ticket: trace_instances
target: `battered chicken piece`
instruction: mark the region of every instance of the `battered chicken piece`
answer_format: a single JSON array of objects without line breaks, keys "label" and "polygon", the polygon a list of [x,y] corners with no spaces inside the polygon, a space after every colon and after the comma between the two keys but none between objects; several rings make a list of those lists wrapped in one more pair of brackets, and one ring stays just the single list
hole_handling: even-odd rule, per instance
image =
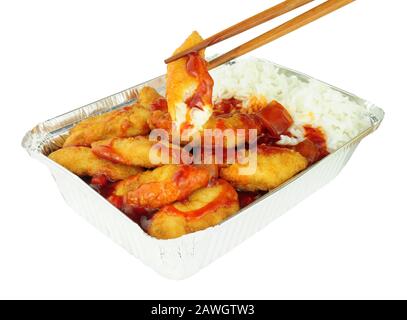
[{"label": "battered chicken piece", "polygon": [[151,113],[150,105],[158,99],[163,98],[152,88],[148,87],[144,87],[139,94],[139,103],[117,110],[112,111],[104,114],[88,118],[82,121],[72,129],[64,144],[64,147],[73,146],[90,146],[93,142],[116,137],[128,137],[148,134],[150,130],[148,123]]},{"label": "battered chicken piece", "polygon": [[[218,129],[223,136],[223,146],[226,148],[231,148],[236,146],[238,142],[236,138],[232,139],[228,137],[225,133],[229,131],[234,134],[233,137],[236,137],[239,129],[244,131],[244,137],[246,142],[249,142],[249,134],[250,130],[256,130],[255,132],[258,137],[264,130],[258,119],[256,119],[254,115],[240,113],[236,112],[236,113],[217,115],[211,116],[202,129]],[[158,129],[165,130],[171,139],[172,122],[169,113],[158,110],[159,111],[154,111],[149,121],[149,123],[151,130]],[[208,147],[214,147],[216,140],[207,138],[207,140],[203,141],[204,131],[201,131],[196,134],[201,135],[203,144],[204,142]]]},{"label": "battered chicken piece", "polygon": [[[115,184],[113,188],[112,195],[114,196],[123,198],[129,192],[136,189],[140,186],[140,182],[139,181],[141,173],[140,173],[120,181]],[[147,172],[149,171],[144,171]]]},{"label": "battered chicken piece", "polygon": [[[224,135],[223,142],[223,146],[226,148],[230,148],[235,147],[238,143],[237,134],[239,129],[244,131],[244,136],[245,142],[249,142],[249,134],[250,130],[255,130],[254,133],[255,133],[254,137],[260,135],[263,129],[259,121],[252,115],[245,114],[241,113],[234,113],[222,115],[212,116],[206,124],[205,123],[204,129],[209,129],[213,130],[216,129],[221,130],[223,134],[228,131],[233,133],[233,137],[237,137],[234,139],[228,139],[226,134]],[[208,141],[212,146],[215,145],[214,141]]]},{"label": "battered chicken piece", "polygon": [[165,205],[170,204],[176,201],[182,200],[189,196],[192,192],[207,185],[211,177],[211,171],[209,166],[168,165],[164,165],[151,171],[147,171],[141,174],[137,177],[126,180],[118,184],[115,195],[124,196],[124,204],[132,206],[153,209],[161,208]]},{"label": "battered chicken piece", "polygon": [[92,151],[101,158],[114,162],[128,165],[139,166],[147,168],[153,168],[165,164],[176,164],[180,163],[181,149],[167,142],[162,142],[150,141],[149,138],[142,136],[137,137],[123,138],[115,138],[92,143]]},{"label": "battered chicken piece", "polygon": [[138,167],[116,164],[106,160],[98,158],[92,151],[90,148],[84,147],[66,147],[58,150],[50,154],[49,158],[61,165],[78,176],[92,176],[90,177],[105,175],[110,181],[115,181],[125,179],[134,175],[135,175],[143,170]]},{"label": "battered chicken piece", "polygon": [[136,104],[134,105],[86,119],[73,128],[70,133],[64,144],[64,147],[73,146],[90,146],[93,142],[110,138],[119,137],[125,137],[141,135],[145,135],[149,133],[148,119],[151,113],[148,109],[140,105]]},{"label": "battered chicken piece", "polygon": [[149,126],[151,130],[157,129],[161,129],[166,131],[170,136],[171,132],[173,123],[170,115],[168,111],[156,110],[154,111],[153,111],[151,116],[148,121]]},{"label": "battered chicken piece", "polygon": [[[207,64],[204,58],[204,49],[197,53],[192,53],[186,56],[168,64],[167,71],[167,94],[168,110],[178,129],[182,130],[186,128],[194,132],[201,129],[212,114],[212,95],[213,81],[208,72],[207,68]],[[193,32],[187,39],[182,46],[175,51],[174,54],[178,53],[195,45],[203,40],[197,32]]]},{"label": "battered chicken piece", "polygon": [[140,91],[138,99],[138,103],[142,106],[148,108],[150,108],[151,105],[158,100],[163,99],[165,98],[159,94],[154,88],[148,86],[144,86]]},{"label": "battered chicken piece", "polygon": [[239,207],[238,195],[234,188],[225,180],[219,179],[210,186],[206,188],[199,189],[190,195],[187,200],[166,206],[156,213],[147,225],[147,231],[150,235],[159,239],[170,239],[175,238],[213,226],[217,225],[238,211]]},{"label": "battered chicken piece", "polygon": [[248,166],[236,163],[221,169],[220,176],[231,183],[236,188],[243,191],[267,191],[277,187],[298,173],[306,168],[308,164],[307,159],[297,152],[289,149],[262,145],[258,147],[257,162],[257,166],[254,174],[250,175],[243,175],[238,171]]}]

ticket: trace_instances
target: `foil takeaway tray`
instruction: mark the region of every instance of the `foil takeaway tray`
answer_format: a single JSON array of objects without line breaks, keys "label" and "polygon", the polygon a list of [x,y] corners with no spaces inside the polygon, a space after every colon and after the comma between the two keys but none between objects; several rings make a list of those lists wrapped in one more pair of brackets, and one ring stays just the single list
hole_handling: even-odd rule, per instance
[{"label": "foil takeaway tray", "polygon": [[[129,252],[163,276],[173,279],[184,279],[194,274],[264,227],[335,177],[346,164],[361,140],[379,127],[384,117],[384,111],[373,104],[352,94],[327,84],[323,84],[345,95],[368,110],[371,122],[371,126],[339,149],[256,201],[219,225],[175,239],[167,240],[158,240],[148,235],[135,223],[101,196],[81,179],[58,164],[47,158],[48,154],[61,147],[70,129],[76,124],[85,118],[127,106],[138,98],[139,89],[147,85],[153,87],[163,95],[165,91],[165,76],[161,76],[39,124],[27,133],[23,139],[22,145],[32,157],[38,159],[50,169],[65,200],[75,211]],[[313,78],[293,70],[274,64],[280,72],[295,76],[304,81],[309,81]]]}]

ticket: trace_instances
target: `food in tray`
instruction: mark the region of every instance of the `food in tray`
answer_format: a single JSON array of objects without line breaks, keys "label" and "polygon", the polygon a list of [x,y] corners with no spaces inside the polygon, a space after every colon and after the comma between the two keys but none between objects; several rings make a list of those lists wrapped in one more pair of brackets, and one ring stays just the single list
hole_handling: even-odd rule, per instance
[{"label": "food in tray", "polygon": [[140,94],[138,103],[121,109],[86,119],[81,122],[71,130],[70,134],[64,143],[64,147],[73,146],[89,146],[94,142],[101,140],[118,137],[128,137],[148,134],[150,131],[148,121],[151,114],[150,104],[162,97],[156,91],[151,88],[145,88]]},{"label": "food in tray", "polygon": [[[150,140],[148,137],[142,136],[135,136],[137,137],[121,138],[115,138],[99,141],[92,143],[91,148],[94,154],[99,157],[117,163],[133,166],[140,166],[146,168],[154,168],[169,162],[180,154],[181,148],[168,142],[159,142]],[[168,155],[167,161],[162,153],[164,150]],[[173,152],[174,149],[180,152]]]},{"label": "food in tray", "polygon": [[[167,71],[167,94],[168,110],[176,127],[180,129],[189,129],[193,131],[199,131],[209,118],[212,112],[212,93],[213,81],[207,70],[207,63],[204,58],[204,50],[191,54],[168,64]],[[176,50],[174,54],[178,53],[195,45],[203,40],[197,32],[193,32],[184,43],[181,47]]]},{"label": "food in tray", "polygon": [[207,186],[211,177],[211,170],[206,166],[182,165],[174,165],[170,164],[155,169],[151,171],[147,171],[139,175],[136,182],[133,182],[127,193],[124,196],[125,203],[131,206],[145,208],[153,210],[158,209],[165,205],[185,199],[189,194],[198,189]]},{"label": "food in tray", "polygon": [[235,189],[226,181],[222,179],[217,179],[204,188],[201,188],[194,192],[185,200],[165,206],[161,209],[147,222],[145,227],[149,234],[157,238],[166,239],[175,238],[189,233],[198,231],[216,225],[235,213],[239,210],[239,204],[238,195]]},{"label": "food in tray", "polygon": [[248,191],[267,191],[277,187],[299,172],[305,169],[308,164],[307,158],[302,155],[298,152],[286,148],[264,145],[259,145],[257,153],[257,163],[255,171],[250,174],[243,174],[238,172],[240,168],[248,165],[245,165],[235,163],[221,169],[220,176],[224,179],[230,182],[233,186],[239,190]]},{"label": "food in tray", "polygon": [[[167,77],[167,90],[165,98],[152,88],[146,86],[140,91],[137,101],[129,106],[84,120],[71,130],[62,148],[50,154],[50,158],[84,179],[104,197],[152,236],[161,239],[175,238],[219,224],[316,162],[324,158],[370,126],[370,121],[365,109],[345,96],[315,81],[307,82],[280,72],[278,68],[264,61],[253,59],[238,61],[208,72],[203,50],[169,63]],[[192,46],[202,39],[195,31],[176,52]]]},{"label": "food in tray", "polygon": [[135,175],[143,170],[141,167],[124,165],[105,160],[94,154],[90,148],[77,146],[79,147],[65,147],[56,151],[49,155],[49,158],[58,163],[77,175],[82,177],[91,176],[89,177],[104,176],[111,181],[116,181],[125,179]]}]

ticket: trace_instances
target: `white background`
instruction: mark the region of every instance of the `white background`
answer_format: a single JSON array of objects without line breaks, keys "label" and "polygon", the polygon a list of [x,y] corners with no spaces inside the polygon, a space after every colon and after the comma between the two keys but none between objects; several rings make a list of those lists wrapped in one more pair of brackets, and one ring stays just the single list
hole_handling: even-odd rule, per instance
[{"label": "white background", "polygon": [[[347,166],[335,180],[263,230],[191,278],[183,281],[169,281],[156,274],[85,222],[66,205],[46,167],[31,158],[19,145],[24,133],[38,123],[166,72],[163,62],[194,28],[206,37],[279,1],[262,0],[252,1],[234,0],[212,1],[49,1],[32,1],[3,1],[0,5],[1,178],[0,235],[0,298],[80,298],[183,299],[206,298],[216,299],[353,298],[407,298],[406,133],[407,116],[406,60],[407,3],[399,0],[359,0],[345,8],[264,47],[252,54],[304,72],[366,98],[384,108],[387,114],[382,128],[364,140]],[[208,54],[225,51],[275,25],[280,19],[209,50]]]}]

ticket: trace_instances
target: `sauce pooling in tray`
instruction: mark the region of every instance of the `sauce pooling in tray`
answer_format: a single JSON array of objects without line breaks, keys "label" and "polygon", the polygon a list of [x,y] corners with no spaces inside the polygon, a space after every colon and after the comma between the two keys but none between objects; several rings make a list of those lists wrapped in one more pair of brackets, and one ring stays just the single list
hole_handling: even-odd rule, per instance
[{"label": "sauce pooling in tray", "polygon": [[244,208],[251,204],[265,194],[264,192],[254,192],[242,191],[238,191],[239,203],[241,208]]},{"label": "sauce pooling in tray", "polygon": [[310,126],[304,126],[305,133],[305,137],[314,143],[319,153],[319,156],[317,157],[317,161],[329,155],[329,152],[327,148],[327,144],[326,137],[322,130],[319,128],[314,128]]},{"label": "sauce pooling in tray", "polygon": [[214,113],[214,115],[231,114],[231,113],[240,111],[242,108],[243,104],[241,100],[235,98],[232,98],[228,99],[223,99],[219,102],[214,105],[213,115]]}]

